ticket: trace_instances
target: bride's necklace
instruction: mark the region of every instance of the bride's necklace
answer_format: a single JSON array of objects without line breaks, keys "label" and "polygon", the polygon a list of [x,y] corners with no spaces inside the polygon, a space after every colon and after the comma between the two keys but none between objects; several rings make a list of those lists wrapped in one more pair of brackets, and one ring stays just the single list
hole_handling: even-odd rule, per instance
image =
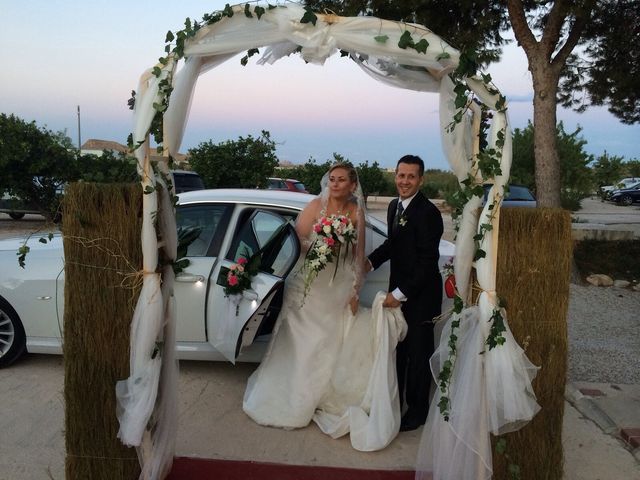
[{"label": "bride's necklace", "polygon": [[346,202],[339,208],[333,208],[329,209],[332,210],[338,215],[342,215],[348,213],[348,208],[347,210],[348,202]]}]

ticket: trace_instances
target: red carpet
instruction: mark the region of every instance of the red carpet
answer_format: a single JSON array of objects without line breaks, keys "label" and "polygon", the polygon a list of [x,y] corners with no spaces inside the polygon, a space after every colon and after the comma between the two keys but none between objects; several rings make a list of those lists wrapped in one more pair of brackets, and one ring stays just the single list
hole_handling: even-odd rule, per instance
[{"label": "red carpet", "polygon": [[172,470],[166,480],[414,480],[415,471],[367,470],[316,466],[306,466],[239,461],[217,460],[183,457],[175,457]]}]

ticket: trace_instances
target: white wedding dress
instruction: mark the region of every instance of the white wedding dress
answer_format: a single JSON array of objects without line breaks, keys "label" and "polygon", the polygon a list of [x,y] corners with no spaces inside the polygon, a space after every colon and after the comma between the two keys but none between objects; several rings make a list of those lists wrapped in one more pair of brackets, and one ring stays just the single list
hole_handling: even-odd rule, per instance
[{"label": "white wedding dress", "polygon": [[314,280],[307,295],[303,300],[304,280],[300,270],[303,264],[304,252],[287,281],[282,310],[275,327],[272,340],[259,368],[249,378],[243,402],[243,410],[258,424],[287,428],[305,427],[312,419],[326,433],[335,439],[350,432],[352,447],[364,451],[378,450],[387,446],[399,432],[400,412],[395,363],[395,346],[406,334],[406,325],[400,309],[382,309],[383,293],[379,293],[371,309],[361,307],[354,318],[348,304],[357,281],[351,250],[345,259],[343,254],[337,263],[329,263]]}]

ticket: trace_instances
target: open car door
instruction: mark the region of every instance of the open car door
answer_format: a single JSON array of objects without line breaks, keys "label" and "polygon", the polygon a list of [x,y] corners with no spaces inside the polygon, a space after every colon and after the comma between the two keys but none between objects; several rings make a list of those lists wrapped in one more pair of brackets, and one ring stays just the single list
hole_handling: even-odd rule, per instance
[{"label": "open car door", "polygon": [[[214,281],[210,281],[207,315],[208,337],[211,345],[233,364],[241,352],[242,348],[250,345],[257,336],[270,333],[281,308],[285,278],[291,272],[299,257],[300,247],[296,232],[289,220],[274,212],[259,209],[252,212],[245,220],[240,222],[230,246],[228,253],[218,264],[212,273]],[[251,288],[244,291],[240,295],[226,297],[224,293],[225,279],[230,267],[241,257],[250,258],[258,254],[261,259],[258,273],[252,278]]]}]

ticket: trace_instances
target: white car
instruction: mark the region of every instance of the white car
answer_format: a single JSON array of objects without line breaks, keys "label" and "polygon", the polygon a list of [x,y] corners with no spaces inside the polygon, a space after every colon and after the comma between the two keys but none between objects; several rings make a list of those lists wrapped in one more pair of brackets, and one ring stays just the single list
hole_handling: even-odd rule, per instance
[{"label": "white car", "polygon": [[[177,210],[178,227],[200,227],[199,237],[188,248],[189,266],[176,277],[175,292],[177,307],[177,349],[179,358],[198,360],[224,360],[211,337],[211,325],[216,324],[215,316],[225,314],[223,288],[220,284],[220,274],[242,255],[263,251],[260,271],[252,281],[253,292],[241,302],[236,330],[241,337],[232,339],[238,361],[259,361],[281,306],[284,280],[292,271],[300,252],[300,246],[293,225],[294,218],[314,196],[300,193],[261,190],[200,190],[180,194]],[[16,252],[24,240],[20,238],[0,240],[0,366],[9,365],[24,352],[60,354],[62,350],[62,334],[64,295],[64,261],[61,235],[56,235],[48,244],[41,244],[35,237],[29,240],[30,251],[24,269],[19,267]],[[360,296],[363,304],[370,305],[377,291],[388,289],[388,263],[368,274]],[[367,236],[374,248],[386,239],[386,224],[370,216],[367,220]],[[451,262],[455,245],[443,240],[440,245],[440,265]]]}]

